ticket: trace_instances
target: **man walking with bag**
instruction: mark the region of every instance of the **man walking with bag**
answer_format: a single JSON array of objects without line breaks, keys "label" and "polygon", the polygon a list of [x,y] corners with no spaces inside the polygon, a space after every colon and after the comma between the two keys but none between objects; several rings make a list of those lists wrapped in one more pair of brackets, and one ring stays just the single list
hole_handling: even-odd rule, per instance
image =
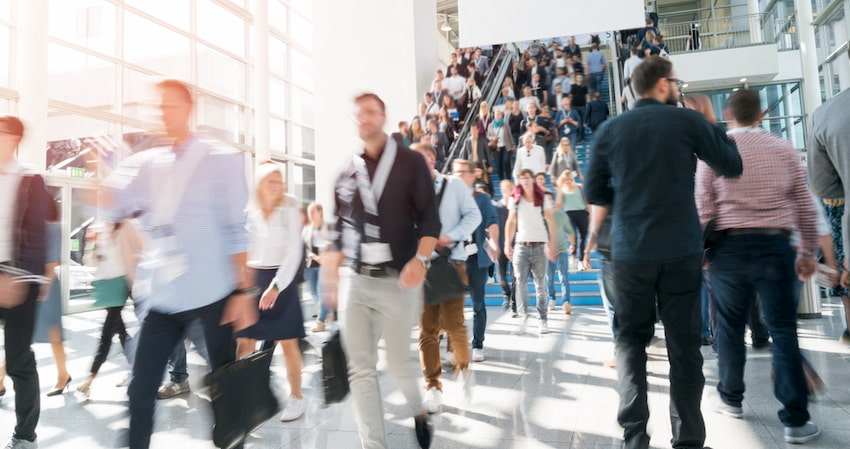
[{"label": "man walking with bag", "polygon": [[[435,302],[438,298],[430,298],[426,289],[424,309],[420,324],[419,346],[422,369],[426,379],[426,392],[423,404],[430,414],[440,411],[442,403],[442,384],[440,380],[442,369],[440,358],[439,334],[442,329],[446,332],[450,340],[455,363],[454,372],[463,385],[464,394],[468,394],[469,381],[468,377],[469,349],[464,318],[464,306],[465,294],[441,303]],[[465,244],[481,221],[481,215],[470,190],[462,179],[451,176],[444,176],[434,169],[436,160],[433,148],[426,144],[413,145],[414,150],[422,155],[431,171],[431,177],[437,197],[436,201],[441,225],[441,230],[436,246],[437,251],[450,253],[451,262],[464,283],[470,284],[466,269],[467,254]]]},{"label": "man walking with bag", "polygon": [[342,342],[347,355],[350,386],[358,431],[363,449],[387,449],[388,445],[377,368],[379,339],[384,336],[388,372],[396,381],[414,417],[415,433],[420,447],[427,449],[431,445],[432,430],[428,414],[423,408],[416,367],[411,361],[410,334],[421,308],[422,287],[440,230],[434,192],[428,167],[420,155],[398,144],[383,131],[386,119],[384,102],[374,93],[364,93],[355,99],[355,115],[364,149],[338,177],[335,186],[335,231],[329,249],[322,257],[320,290],[326,305],[337,309],[340,317]]}]

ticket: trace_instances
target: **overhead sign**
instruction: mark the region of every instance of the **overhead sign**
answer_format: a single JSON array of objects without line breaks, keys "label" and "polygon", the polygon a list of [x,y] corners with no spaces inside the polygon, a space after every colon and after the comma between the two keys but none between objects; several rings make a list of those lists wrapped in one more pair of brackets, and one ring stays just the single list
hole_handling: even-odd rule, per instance
[{"label": "overhead sign", "polygon": [[524,2],[517,2],[513,0],[458,0],[459,46],[466,47],[549,38],[550,37],[598,33],[613,30],[639,28],[645,26],[645,12],[643,0],[594,0],[591,4],[584,0],[528,0]]}]

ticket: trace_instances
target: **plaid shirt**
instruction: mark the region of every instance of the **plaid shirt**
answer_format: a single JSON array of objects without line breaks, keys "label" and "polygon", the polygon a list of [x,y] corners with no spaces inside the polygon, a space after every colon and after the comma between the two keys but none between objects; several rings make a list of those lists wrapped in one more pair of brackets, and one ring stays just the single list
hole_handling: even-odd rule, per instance
[{"label": "plaid shirt", "polygon": [[807,189],[805,168],[794,151],[791,143],[761,128],[743,127],[729,131],[728,136],[736,142],[743,162],[744,172],[739,178],[721,178],[701,160],[698,164],[695,195],[700,221],[703,226],[715,218],[715,230],[741,228],[780,228],[798,232],[800,236],[799,255],[808,258],[813,257],[818,246],[817,217],[818,211]]}]

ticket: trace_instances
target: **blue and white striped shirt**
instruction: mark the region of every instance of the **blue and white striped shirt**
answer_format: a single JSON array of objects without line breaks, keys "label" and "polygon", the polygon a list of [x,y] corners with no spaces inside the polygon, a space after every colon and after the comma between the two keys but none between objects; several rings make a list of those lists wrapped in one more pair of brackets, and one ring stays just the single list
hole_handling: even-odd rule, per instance
[{"label": "blue and white striped shirt", "polygon": [[[179,256],[186,264],[179,270],[179,276],[169,281],[161,263],[162,255],[148,249],[140,264],[135,283],[149,303],[152,310],[167,313],[178,313],[206,306],[224,298],[236,287],[237,282],[231,256],[248,251],[245,210],[248,198],[248,193],[243,154],[235,149],[217,146],[190,136],[183,144],[175,158],[172,148],[150,149],[136,168],[130,160],[125,168],[119,168],[103,185],[111,192],[114,200],[106,214],[107,219],[117,221],[134,211],[153,212],[154,216],[162,202],[153,198],[161,192],[163,172],[156,169],[171,158],[175,161],[165,173],[190,177],[174,213],[169,225],[152,226],[151,212],[140,217],[153,243],[165,236],[172,236],[174,244],[169,254]],[[194,168],[187,165],[188,155],[195,152],[205,152]]]}]

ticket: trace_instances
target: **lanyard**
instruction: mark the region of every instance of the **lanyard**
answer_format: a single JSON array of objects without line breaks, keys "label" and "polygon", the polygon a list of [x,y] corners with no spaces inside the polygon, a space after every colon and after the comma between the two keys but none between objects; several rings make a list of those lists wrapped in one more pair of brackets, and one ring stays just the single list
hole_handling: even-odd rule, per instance
[{"label": "lanyard", "polygon": [[[355,155],[353,159],[355,170],[355,175],[360,195],[364,208],[369,215],[376,218],[378,217],[378,203],[381,197],[397,154],[397,145],[394,139],[388,138],[381,158],[376,169],[374,180],[370,179],[366,165],[361,155]],[[365,226],[365,231],[368,237],[376,239],[380,239],[380,225],[369,223],[367,219]]]}]

